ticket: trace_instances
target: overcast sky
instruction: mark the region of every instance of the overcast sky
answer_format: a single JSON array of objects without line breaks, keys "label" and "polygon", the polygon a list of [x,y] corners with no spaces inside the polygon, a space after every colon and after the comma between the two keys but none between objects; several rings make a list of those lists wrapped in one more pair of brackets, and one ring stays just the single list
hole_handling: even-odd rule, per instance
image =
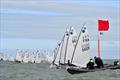
[{"label": "overcast sky", "polygon": [[[102,48],[106,49],[105,53],[110,53],[110,55],[114,55],[111,53],[115,52],[117,56],[120,54],[120,49],[119,51],[120,45],[120,31],[120,1],[118,0],[99,0],[101,1],[95,0],[80,0],[63,0],[65,1],[57,0],[51,0],[53,1],[47,0],[0,0],[0,47],[0,51],[4,51],[7,49],[11,49],[15,50],[16,48],[25,49],[38,49],[53,50],[57,44],[58,41],[61,40],[66,28],[72,26],[76,28],[76,30],[78,34],[83,24],[86,23],[89,32],[91,36],[91,44],[92,48],[91,53],[96,55],[97,51],[97,45],[96,40],[97,42],[98,28],[98,19],[108,19],[110,24],[110,28],[108,32],[104,32],[102,36],[101,37],[101,44],[104,44]],[[109,50],[111,47],[111,51]]]}]

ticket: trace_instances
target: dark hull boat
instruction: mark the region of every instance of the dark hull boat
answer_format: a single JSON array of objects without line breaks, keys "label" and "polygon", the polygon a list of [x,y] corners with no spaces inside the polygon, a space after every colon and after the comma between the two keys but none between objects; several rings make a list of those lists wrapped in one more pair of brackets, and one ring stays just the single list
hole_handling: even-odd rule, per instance
[{"label": "dark hull boat", "polygon": [[76,74],[85,73],[99,71],[106,70],[110,69],[108,70],[113,70],[120,69],[120,65],[115,66],[113,65],[105,65],[105,67],[103,68],[97,68],[93,69],[81,68],[71,67],[66,70],[71,74]]},{"label": "dark hull boat", "polygon": [[21,63],[21,61],[16,60],[13,62],[17,63]]}]

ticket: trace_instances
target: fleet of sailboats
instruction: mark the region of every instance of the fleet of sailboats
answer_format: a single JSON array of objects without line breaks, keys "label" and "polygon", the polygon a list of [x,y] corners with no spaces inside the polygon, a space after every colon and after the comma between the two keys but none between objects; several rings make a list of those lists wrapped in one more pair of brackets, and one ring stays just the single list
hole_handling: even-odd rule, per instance
[{"label": "fleet of sailboats", "polygon": [[15,62],[17,62],[22,63],[20,62],[27,63],[39,63],[44,62],[51,63],[52,61],[51,55],[50,57],[47,53],[40,52],[38,49],[36,52],[31,52],[19,50],[17,49],[16,55],[15,58]]},{"label": "fleet of sailboats", "polygon": [[9,54],[10,55],[0,52],[0,61],[13,61],[14,60],[12,56]]},{"label": "fleet of sailboats", "polygon": [[89,61],[90,57],[90,49],[89,36],[89,32],[88,34],[86,26],[85,24],[82,28],[80,33],[79,34],[78,36],[74,28],[72,27],[69,28],[71,29],[66,29],[65,33],[62,40],[61,41],[58,45],[56,49],[55,50],[54,58],[53,63],[54,64],[58,66],[62,65],[60,64],[64,65],[68,64],[69,61],[71,63],[69,64],[74,64],[74,65],[82,67],[86,67],[86,63]]},{"label": "fleet of sailboats", "polygon": [[[22,63],[52,63],[50,67],[62,68],[62,67],[66,68],[68,72],[72,74],[77,73],[91,72],[100,70],[111,69],[120,69],[120,65],[115,66],[113,65],[109,65],[105,66],[105,68],[100,69],[88,70],[87,65],[91,58],[90,51],[90,35],[87,30],[87,26],[84,24],[78,35],[76,31],[73,27],[68,28],[70,29],[67,28],[61,40],[59,41],[61,42],[58,42],[57,46],[54,50],[54,55],[53,57],[49,56],[46,52],[41,52],[38,50],[34,52],[25,51],[17,49],[16,55],[15,58],[15,62]],[[3,54],[0,54],[0,60],[4,59],[5,57],[4,58]]]},{"label": "fleet of sailboats", "polygon": [[58,44],[54,51],[54,57],[51,67],[62,68],[64,66],[67,70],[68,72],[72,74],[79,73],[92,72],[100,70],[113,69],[120,69],[120,65],[115,66],[113,65],[104,65],[105,67],[101,69],[102,68],[98,69],[96,68],[93,70],[89,70],[87,67],[88,62],[91,60],[90,49],[90,36],[87,30],[87,26],[84,24],[78,35],[77,34],[74,28],[72,27],[69,28],[71,29],[66,29],[65,33],[62,39]]},{"label": "fleet of sailboats", "polygon": [[77,40],[77,34],[74,28],[72,27],[69,28],[71,29],[66,29],[65,33],[61,41],[60,42],[59,44],[58,42],[57,48],[56,46],[54,53],[55,51],[54,56],[53,65],[59,66],[62,65],[66,65],[69,59],[70,61],[72,57],[72,53],[76,44]]}]

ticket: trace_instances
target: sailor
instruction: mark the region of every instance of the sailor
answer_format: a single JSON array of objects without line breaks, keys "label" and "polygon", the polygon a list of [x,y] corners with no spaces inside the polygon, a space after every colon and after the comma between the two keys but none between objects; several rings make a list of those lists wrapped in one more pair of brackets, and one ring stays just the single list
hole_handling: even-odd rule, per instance
[{"label": "sailor", "polygon": [[70,60],[68,60],[68,65],[70,65]]},{"label": "sailor", "polygon": [[94,63],[93,59],[90,59],[90,60],[87,65],[87,68],[90,69],[94,69]]},{"label": "sailor", "polygon": [[114,61],[114,66],[115,66],[119,65],[119,61]]},{"label": "sailor", "polygon": [[103,68],[104,67],[102,59],[98,57],[99,58],[95,57],[94,57],[96,65],[97,63],[97,68],[101,68],[102,67]]}]

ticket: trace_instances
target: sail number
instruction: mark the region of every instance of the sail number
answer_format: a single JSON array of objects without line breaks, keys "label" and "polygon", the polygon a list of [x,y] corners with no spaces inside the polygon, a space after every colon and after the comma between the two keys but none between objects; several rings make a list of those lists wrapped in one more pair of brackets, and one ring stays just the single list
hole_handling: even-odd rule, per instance
[{"label": "sail number", "polygon": [[89,43],[82,45],[82,52],[86,51],[90,49],[90,47]]},{"label": "sail number", "polygon": [[90,49],[89,40],[89,35],[86,35],[82,37],[83,39],[82,52],[86,51]]}]

